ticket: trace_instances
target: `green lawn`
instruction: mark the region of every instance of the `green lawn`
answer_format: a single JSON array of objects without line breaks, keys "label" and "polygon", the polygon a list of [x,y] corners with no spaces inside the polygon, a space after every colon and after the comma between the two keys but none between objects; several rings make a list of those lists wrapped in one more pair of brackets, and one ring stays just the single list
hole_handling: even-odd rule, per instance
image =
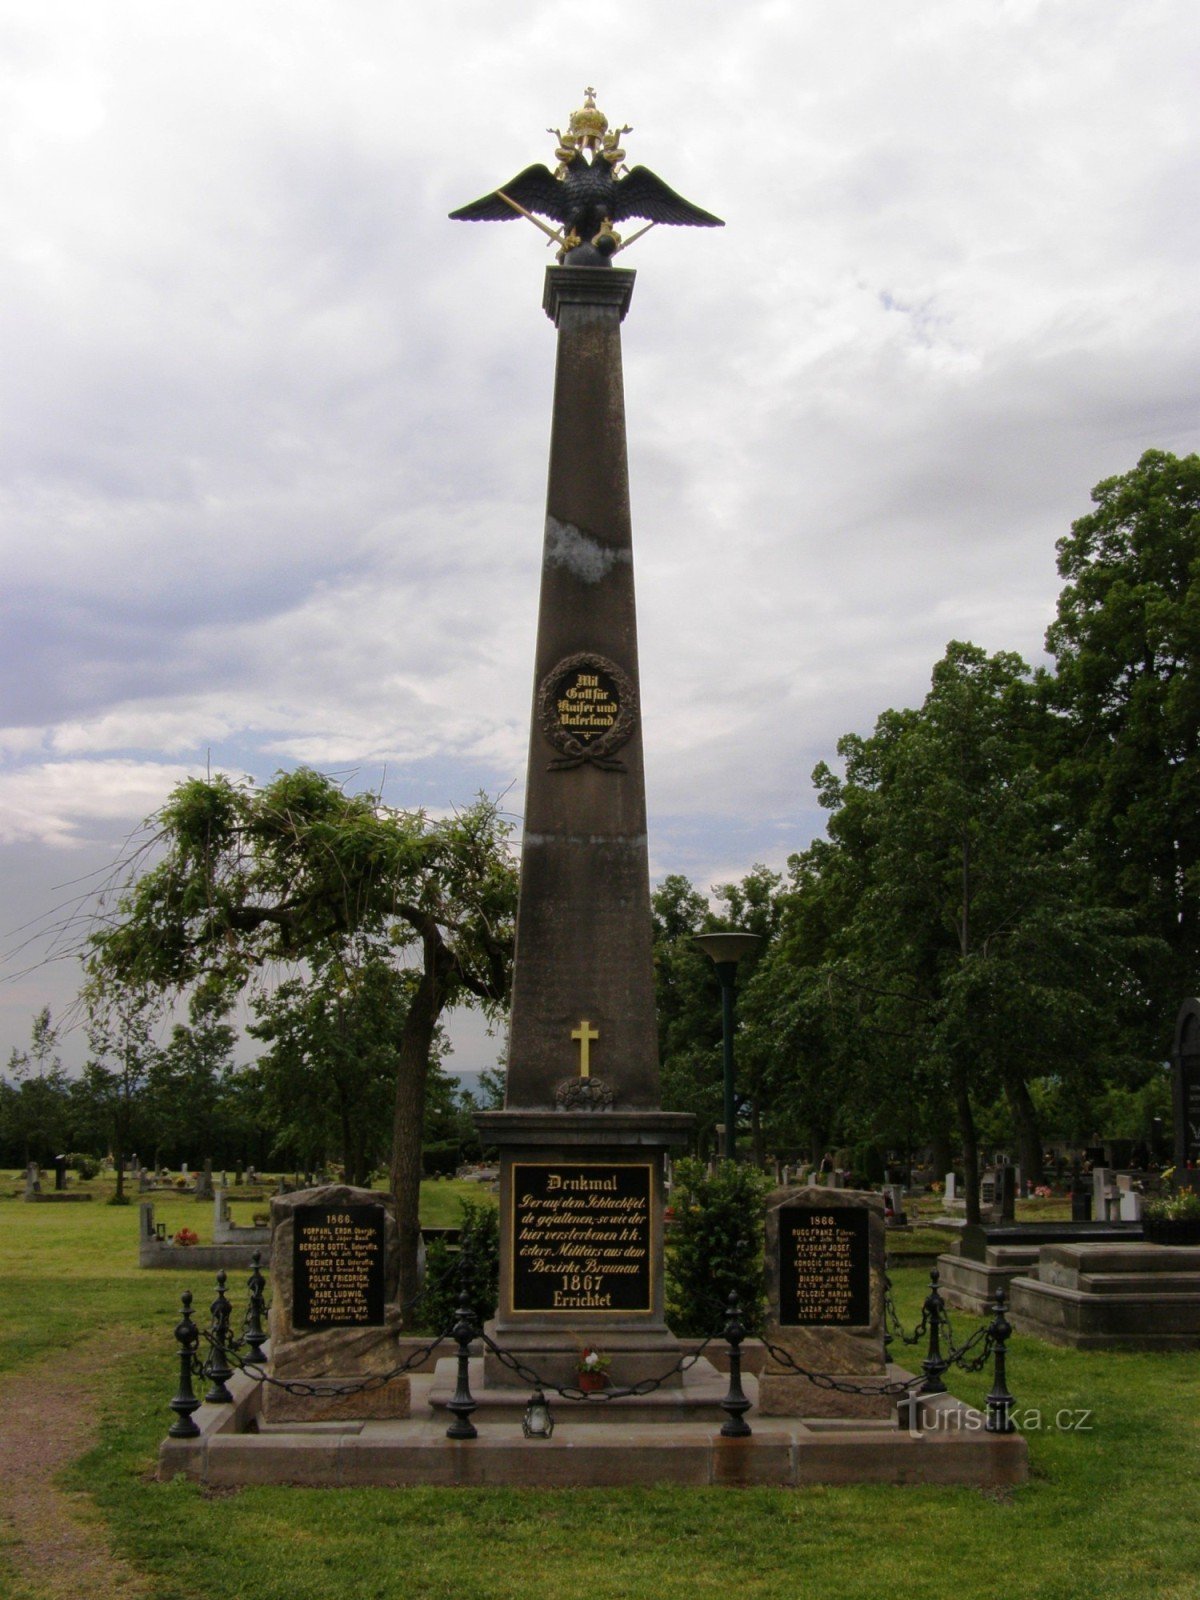
[{"label": "green lawn", "polygon": [[[69,1486],[90,1492],[116,1548],[146,1577],[153,1600],[327,1600],[517,1599],[540,1595],[563,1600],[683,1600],[710,1594],[768,1600],[881,1600],[896,1594],[911,1600],[992,1600],[997,1593],[1042,1600],[1196,1600],[1200,1493],[1200,1355],[1083,1354],[1055,1349],[1017,1333],[1009,1373],[1030,1442],[1035,1477],[1027,1487],[1007,1497],[962,1490],[865,1488],[788,1491],[562,1491],[249,1489],[212,1495],[184,1482],[161,1486],[150,1477],[174,1379],[170,1331],[180,1288],[190,1285],[203,1303],[212,1295],[208,1278],[137,1269],[135,1208],[35,1206],[0,1198],[0,1405],[6,1372],[81,1339],[105,1340],[132,1326],[158,1345],[116,1364],[104,1382],[104,1441],[68,1472]],[[904,1320],[915,1321],[927,1275],[914,1267],[894,1274]],[[172,1199],[163,1220],[193,1222],[204,1207]],[[985,1375],[954,1382],[955,1391],[977,1403],[988,1386]],[[426,1186],[440,1207],[453,1190],[445,1183]],[[1058,1414],[1083,1428],[1055,1428]]]}]

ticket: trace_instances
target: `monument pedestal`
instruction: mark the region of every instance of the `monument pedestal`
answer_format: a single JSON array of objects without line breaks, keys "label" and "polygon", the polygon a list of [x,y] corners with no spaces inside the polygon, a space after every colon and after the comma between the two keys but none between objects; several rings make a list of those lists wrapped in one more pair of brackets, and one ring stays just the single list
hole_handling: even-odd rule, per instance
[{"label": "monument pedestal", "polygon": [[[584,1346],[598,1349],[611,1359],[610,1384],[621,1387],[666,1375],[683,1352],[665,1323],[663,1275],[663,1164],[666,1151],[686,1138],[692,1119],[685,1114],[602,1110],[589,1112],[499,1112],[482,1114],[478,1120],[483,1138],[500,1146],[501,1262],[498,1313],[487,1330],[490,1337],[550,1385],[576,1385],[578,1361]],[[488,1387],[529,1389],[529,1383],[489,1351],[484,1360]],[[673,1373],[666,1385],[680,1387],[680,1374]]]}]

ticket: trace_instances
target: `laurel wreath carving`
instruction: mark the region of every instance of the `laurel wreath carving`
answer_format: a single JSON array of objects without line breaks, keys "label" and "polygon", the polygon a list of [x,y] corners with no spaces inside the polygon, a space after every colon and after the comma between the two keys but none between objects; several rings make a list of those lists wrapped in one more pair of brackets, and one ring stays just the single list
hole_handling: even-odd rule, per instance
[{"label": "laurel wreath carving", "polygon": [[[610,659],[594,652],[580,652],[560,660],[542,679],[537,698],[537,718],[545,737],[562,754],[547,765],[550,771],[568,770],[589,764],[608,771],[626,771],[626,766],[612,754],[626,743],[636,727],[639,711],[636,688],[627,673]],[[557,702],[562,681],[569,673],[604,673],[611,679],[617,690],[618,711],[612,727],[592,740],[582,740],[564,728],[559,720]]]}]

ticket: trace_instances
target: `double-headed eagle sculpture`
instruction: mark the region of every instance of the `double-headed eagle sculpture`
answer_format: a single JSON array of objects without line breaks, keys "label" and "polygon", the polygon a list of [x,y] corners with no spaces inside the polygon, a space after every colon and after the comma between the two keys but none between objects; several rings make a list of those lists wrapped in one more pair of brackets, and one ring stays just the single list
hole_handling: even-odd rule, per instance
[{"label": "double-headed eagle sculpture", "polygon": [[[559,164],[553,173],[541,163],[529,166],[501,188],[449,214],[454,221],[505,221],[523,215],[560,244],[559,261],[575,265],[604,264],[656,223],[710,227],[724,226],[722,220],[684,199],[647,168],[639,165],[628,171],[624,166],[625,152],[619,143],[630,127],[610,129],[605,114],[596,107],[594,89],[587,88],[585,105],[571,115],[567,134],[551,127],[558,142],[555,154]],[[613,225],[631,218],[644,220],[648,225],[623,241]],[[560,226],[550,227],[537,220],[540,215]]]}]

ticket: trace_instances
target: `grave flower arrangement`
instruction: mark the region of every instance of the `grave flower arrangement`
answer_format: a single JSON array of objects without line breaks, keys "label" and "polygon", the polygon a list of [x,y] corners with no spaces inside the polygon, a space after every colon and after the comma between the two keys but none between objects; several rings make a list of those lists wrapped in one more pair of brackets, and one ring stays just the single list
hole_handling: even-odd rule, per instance
[{"label": "grave flower arrangement", "polygon": [[178,1231],[173,1237],[173,1242],[178,1246],[189,1247],[197,1245],[199,1241],[198,1234],[193,1230],[185,1226]]},{"label": "grave flower arrangement", "polygon": [[1167,1168],[1162,1175],[1164,1187],[1160,1194],[1146,1196],[1143,1201],[1143,1213],[1145,1237],[1152,1242],[1176,1244],[1200,1244],[1200,1192],[1193,1188],[1178,1188],[1174,1182],[1175,1168]]},{"label": "grave flower arrangement", "polygon": [[607,1375],[611,1362],[611,1358],[594,1347],[584,1346],[581,1351],[576,1366],[580,1389],[594,1391],[606,1387],[608,1380]]}]

